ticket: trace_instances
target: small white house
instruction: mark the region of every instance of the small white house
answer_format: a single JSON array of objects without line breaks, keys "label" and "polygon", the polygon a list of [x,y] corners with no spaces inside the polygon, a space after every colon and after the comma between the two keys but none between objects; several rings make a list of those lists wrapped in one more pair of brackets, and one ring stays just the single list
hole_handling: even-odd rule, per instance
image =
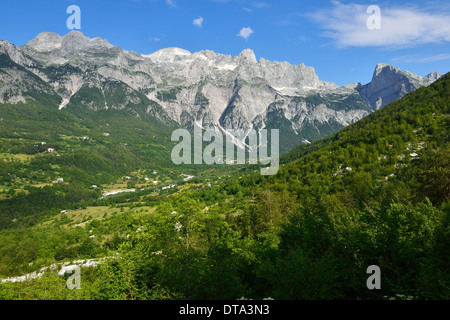
[{"label": "small white house", "polygon": [[55,148],[49,148],[48,147],[47,152],[51,153],[55,151]]}]

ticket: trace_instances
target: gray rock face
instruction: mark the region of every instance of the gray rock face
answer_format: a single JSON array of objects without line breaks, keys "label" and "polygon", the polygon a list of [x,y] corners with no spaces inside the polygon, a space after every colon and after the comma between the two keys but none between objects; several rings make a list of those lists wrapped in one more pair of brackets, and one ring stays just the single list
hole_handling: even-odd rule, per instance
[{"label": "gray rock face", "polygon": [[[423,78],[386,64],[377,64],[371,83],[364,85],[359,83],[340,87],[333,83],[320,80],[312,67],[268,60],[260,58],[258,62],[252,49],[245,49],[237,56],[224,55],[208,50],[193,53],[179,48],[166,48],[146,55],[124,50],[100,38],[88,38],[78,31],[72,31],[62,37],[54,33],[42,33],[19,49],[5,41],[0,41],[0,52],[9,56],[13,61],[36,75],[49,85],[62,99],[59,109],[80,105],[95,110],[113,108],[142,108],[162,121],[172,121],[191,129],[195,122],[202,122],[203,127],[215,127],[221,130],[258,128],[279,129],[284,151],[300,144],[324,137],[357,120],[412,91],[437,79],[441,74],[433,73]],[[89,100],[89,94],[98,98]],[[140,115],[135,109],[133,114]]]},{"label": "gray rock face", "polygon": [[246,49],[242,51],[239,56],[239,59],[241,62],[256,63],[256,57],[252,49]]},{"label": "gray rock face", "polygon": [[418,76],[410,72],[402,71],[397,68],[387,64],[381,63],[377,65],[373,75],[372,81],[368,84],[364,85],[360,85],[357,89],[361,95],[367,102],[370,106],[372,110],[378,110],[387,104],[403,97],[404,95],[421,87],[431,84],[433,80],[429,78]]},{"label": "gray rock face", "polygon": [[0,40],[0,54],[3,54],[9,57],[11,60],[19,65],[29,68],[36,68],[37,63],[36,65],[35,61],[26,56],[22,51],[22,50],[14,45],[8,42],[9,41]]},{"label": "gray rock face", "polygon": [[441,73],[437,72],[433,72],[425,76],[425,78],[434,82],[435,81],[439,79],[442,75]]},{"label": "gray rock face", "polygon": [[45,32],[40,34],[35,38],[36,39],[31,40],[24,45],[26,47],[32,48],[34,50],[40,52],[48,52],[60,47],[64,38],[55,33],[49,32]]},{"label": "gray rock face", "polygon": [[38,92],[40,96],[52,97],[51,96],[57,97],[57,95],[52,89],[40,76],[45,76],[39,71],[37,63],[22,53],[22,51],[14,45],[6,41],[0,41],[0,103],[8,103],[12,104],[21,103],[25,103],[28,101],[36,101],[33,94]]}]

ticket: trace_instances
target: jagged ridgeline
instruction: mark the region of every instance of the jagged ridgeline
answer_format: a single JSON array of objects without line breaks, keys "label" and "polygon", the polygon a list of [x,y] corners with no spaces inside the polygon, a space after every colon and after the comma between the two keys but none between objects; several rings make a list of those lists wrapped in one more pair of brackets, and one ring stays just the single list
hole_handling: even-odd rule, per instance
[{"label": "jagged ridgeline", "polygon": [[71,31],[63,37],[46,31],[19,48],[6,41],[0,41],[0,52],[3,56],[2,86],[0,90],[0,103],[14,105],[21,102],[44,102],[47,107],[60,110],[84,119],[96,116],[94,112],[100,112],[102,118],[119,110],[130,116],[149,122],[158,127],[158,122],[170,127],[177,126],[192,129],[195,122],[202,122],[204,127],[215,127],[221,129],[280,129],[280,153],[286,152],[299,145],[323,138],[356,121],[387,104],[420,87],[428,85],[441,76],[435,73],[422,77],[385,64],[377,65],[371,82],[367,84],[355,83],[340,87],[333,83],[320,80],[313,68],[303,64],[293,65],[286,62],[272,62],[260,57],[258,61],[252,50],[246,49],[237,56],[224,55],[207,50],[194,53],[178,48],[166,48],[149,55],[123,50],[104,39],[85,37],[80,31]]}]

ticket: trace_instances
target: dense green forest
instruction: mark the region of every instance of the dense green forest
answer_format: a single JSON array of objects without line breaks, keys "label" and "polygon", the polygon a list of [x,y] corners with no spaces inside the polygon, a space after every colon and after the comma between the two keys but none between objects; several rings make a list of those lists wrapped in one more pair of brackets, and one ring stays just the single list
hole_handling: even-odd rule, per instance
[{"label": "dense green forest", "polygon": [[[53,263],[72,261],[76,259],[105,258],[98,266],[82,268],[82,287],[79,291],[66,288],[66,279],[49,270],[35,280],[0,283],[0,299],[238,299],[242,297],[256,299],[450,299],[449,257],[450,229],[450,183],[449,146],[450,73],[428,87],[420,88],[323,140],[300,146],[282,157],[280,171],[274,176],[262,176],[255,167],[201,168],[194,172],[196,178],[186,181],[178,175],[189,168],[166,169],[162,164],[157,170],[160,180],[177,186],[164,190],[159,186],[151,186],[138,191],[101,198],[99,189],[88,186],[95,183],[106,185],[143,167],[145,175],[151,175],[155,164],[145,166],[141,161],[152,156],[137,148],[145,142],[129,142],[124,151],[117,149],[109,154],[108,137],[98,134],[100,143],[94,143],[86,154],[67,153],[50,163],[65,172],[69,183],[43,187],[21,187],[21,192],[9,190],[21,179],[31,181],[41,170],[49,180],[56,178],[46,166],[48,154],[33,158],[27,162],[10,158],[0,163],[1,177],[14,170],[15,177],[3,178],[5,199],[0,200],[2,227],[0,233],[0,274],[5,277],[36,271]],[[368,290],[366,268],[376,264],[381,270],[381,290]],[[2,144],[3,152],[14,154],[18,139]],[[136,173],[127,184],[132,187],[140,176]],[[78,153],[84,141],[76,140]],[[89,177],[99,174],[94,182]]]}]

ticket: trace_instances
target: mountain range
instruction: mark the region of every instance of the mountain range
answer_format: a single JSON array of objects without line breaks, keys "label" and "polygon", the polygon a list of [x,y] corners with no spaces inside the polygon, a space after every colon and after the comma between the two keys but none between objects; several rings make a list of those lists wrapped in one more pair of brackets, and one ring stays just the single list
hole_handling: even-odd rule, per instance
[{"label": "mountain range", "polygon": [[232,129],[280,129],[280,151],[285,152],[300,144],[310,142],[327,136],[383,107],[420,87],[429,85],[441,76],[437,71],[423,77],[383,63],[377,64],[370,84],[354,83],[339,87],[334,83],[320,80],[313,67],[268,60],[261,58],[257,60],[253,51],[249,49],[244,50],[237,56],[224,55],[208,50],[193,53],[179,48],[166,48],[147,55],[121,49],[100,38],[88,38],[78,31],[72,31],[63,36],[46,31],[19,48],[7,41],[0,41],[0,104],[40,103],[55,111],[64,109],[70,112],[121,110],[134,117],[145,121],[150,118],[170,127],[193,128],[194,123],[200,123],[205,128],[213,127],[224,131]]},{"label": "mountain range", "polygon": [[[383,300],[448,299],[450,283],[449,265],[450,221],[449,142],[450,74],[432,73],[423,78],[386,64],[377,64],[370,84],[355,83],[342,86],[320,80],[312,67],[258,59],[248,48],[236,57],[205,51],[193,53],[177,48],[164,49],[149,55],[126,51],[99,38],[89,39],[78,31],[62,36],[45,32],[21,47],[0,40],[0,299],[81,299],[104,300],[212,299],[219,300],[378,299]],[[261,175],[259,165],[174,165],[170,158],[171,134],[178,127],[190,128],[201,121],[202,126],[226,130],[233,128],[280,128],[281,150],[280,167],[276,175]],[[82,267],[82,290],[69,290],[65,270]],[[381,289],[370,290],[370,266],[381,269]]]}]

